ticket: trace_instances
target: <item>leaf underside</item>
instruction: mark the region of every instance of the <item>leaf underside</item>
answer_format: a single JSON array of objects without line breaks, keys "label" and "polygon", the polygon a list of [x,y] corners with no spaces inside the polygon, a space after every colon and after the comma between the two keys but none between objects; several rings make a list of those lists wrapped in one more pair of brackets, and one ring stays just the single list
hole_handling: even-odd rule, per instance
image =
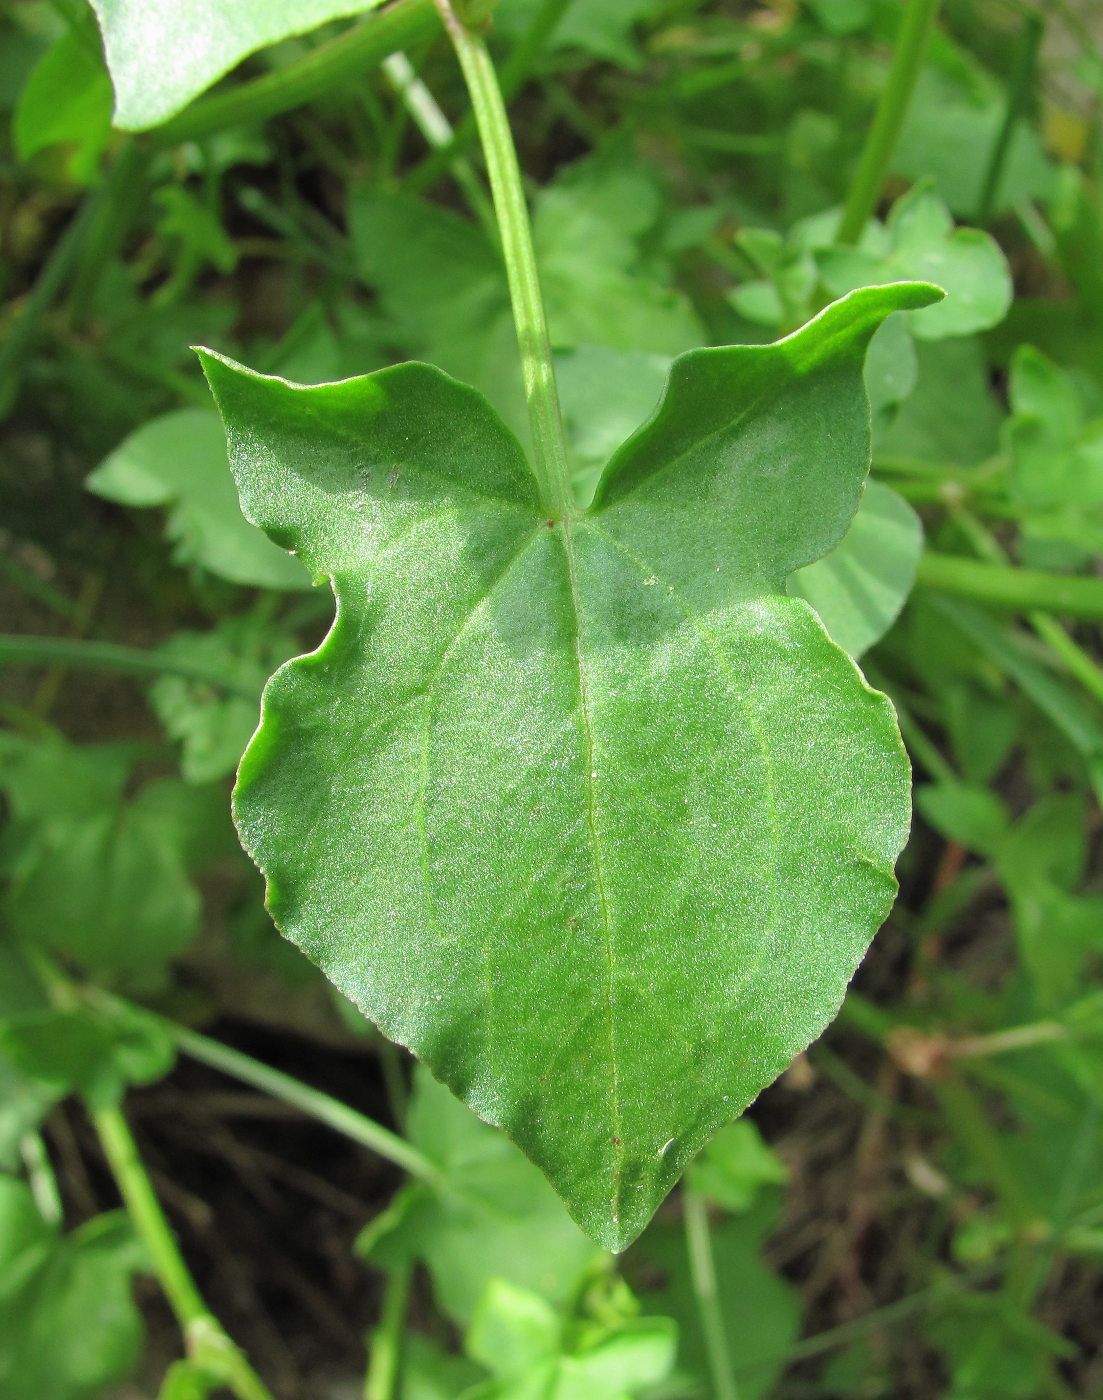
[{"label": "leaf underside", "polygon": [[268,905],[279,927],[390,1037],[408,1047],[483,1118],[501,1127],[545,1172],[583,1228],[613,1251],[634,1240],[694,1154],[825,1027],[896,892],[892,866],[909,830],[909,769],[888,700],[871,690],[804,601],[784,595],[787,575],[833,548],[854,516],[869,461],[869,418],[861,367],[870,334],[890,311],[928,304],[938,292],[919,283],[855,291],[778,345],[697,350],[678,358],[658,413],[615,454],[585,515],[556,520],[541,501],[519,445],[480,395],[426,365],[411,364],[309,389],[259,375],[204,351],[246,515],[333,585],[338,618],[321,648],[280,668],[265,690],[261,725],[241,765],[234,806],[241,839],[268,879]]}]

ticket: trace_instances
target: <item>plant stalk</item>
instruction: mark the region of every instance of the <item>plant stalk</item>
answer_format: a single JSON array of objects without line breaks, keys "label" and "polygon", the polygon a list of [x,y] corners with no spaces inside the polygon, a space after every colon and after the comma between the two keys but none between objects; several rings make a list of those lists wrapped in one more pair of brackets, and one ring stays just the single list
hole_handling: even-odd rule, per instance
[{"label": "plant stalk", "polygon": [[252,700],[258,700],[257,689],[242,684],[215,669],[185,662],[153,651],[110,643],[72,638],[0,634],[0,665],[60,665],[92,669],[115,670],[143,676],[171,675],[219,687],[229,693]]},{"label": "plant stalk", "polygon": [[[500,84],[504,100],[508,103],[524,84],[536,59],[554,32],[572,0],[542,0],[529,25],[507,58],[500,75]],[[473,113],[466,115],[459,124],[449,145],[436,150],[418,165],[404,182],[406,188],[416,192],[424,192],[448,167],[449,162],[466,149],[479,132]]]},{"label": "plant stalk", "polygon": [[[452,150],[454,142],[454,129],[430,90],[417,74],[404,52],[395,52],[383,60],[383,70],[432,151]],[[481,179],[465,155],[453,150],[446,163],[453,177],[464,194],[471,209],[491,239],[496,239],[497,231],[493,209]]]},{"label": "plant stalk", "polygon": [[436,0],[441,19],[456,51],[471,98],[488,169],[510,291],[532,433],[536,473],[547,508],[555,518],[569,517],[574,513],[566,445],[545,314],[520,170],[506,110],[493,64],[484,42],[458,19],[449,0]]},{"label": "plant stalk", "polygon": [[208,1309],[184,1261],[175,1238],[163,1212],[122,1111],[115,1106],[90,1113],[102,1147],[133,1224],[145,1246],[154,1271],[185,1336],[189,1355],[203,1368],[215,1373],[239,1400],[275,1400],[270,1391]]},{"label": "plant stalk", "polygon": [[908,0],[894,50],[891,66],[848,195],[836,240],[839,245],[856,245],[880,198],[885,180],[910,104],[939,8],[939,0]]},{"label": "plant stalk", "polygon": [[715,1400],[739,1400],[739,1390],[735,1380],[717,1293],[715,1269],[706,1201],[687,1179],[682,1192],[683,1216],[692,1283],[703,1333]]},{"label": "plant stalk", "polygon": [[215,1040],[167,1020],[163,1024],[181,1050],[192,1058],[256,1088],[296,1108],[390,1161],[413,1177],[438,1187],[442,1185],[441,1173],[433,1163],[406,1140],[330,1096]]},{"label": "plant stalk", "polygon": [[393,1400],[397,1392],[400,1373],[403,1333],[409,1299],[412,1271],[409,1264],[399,1264],[390,1275],[386,1285],[380,1323],[371,1335],[369,1366],[364,1389],[364,1400]]},{"label": "plant stalk", "polygon": [[936,553],[925,553],[918,564],[917,583],[938,592],[946,593],[1014,611],[1042,610],[1088,621],[1103,621],[1103,578],[1065,576]]},{"label": "plant stalk", "polygon": [[[1026,614],[1027,620],[1035,632],[1050,648],[1074,678],[1098,701],[1103,702],[1103,669],[1075,640],[1049,612],[1032,607]],[[953,511],[954,518],[982,560],[1003,567],[1008,564],[1008,557],[998,539],[972,513],[962,506]]]},{"label": "plant stalk", "polygon": [[1029,13],[1025,16],[1023,32],[1012,75],[1007,105],[1004,118],[990,157],[977,209],[977,224],[982,228],[988,224],[994,211],[1013,136],[1019,119],[1026,114],[1035,80],[1038,57],[1044,34],[1044,18],[1038,13]]}]

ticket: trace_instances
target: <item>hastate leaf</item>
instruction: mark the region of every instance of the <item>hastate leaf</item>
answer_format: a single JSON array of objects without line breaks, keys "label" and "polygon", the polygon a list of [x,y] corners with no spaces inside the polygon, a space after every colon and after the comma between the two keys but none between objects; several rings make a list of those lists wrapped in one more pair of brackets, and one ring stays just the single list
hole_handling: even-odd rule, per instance
[{"label": "hastate leaf", "polygon": [[479,395],[425,365],[409,364],[346,382],[303,389],[205,353],[246,515],[333,585],[338,617],[322,647],[278,670],[265,691],[261,725],[241,764],[234,808],[242,840],[267,877],[269,908],[278,924],[385,1033],[409,1047],[480,1116],[504,1129],[546,1173],[580,1224],[605,1247],[621,1250],[636,1236],[697,1150],[750,1102],[827,1023],[895,893],[893,864],[909,829],[908,767],[888,701],[869,689],[805,602],[784,595],[787,575],[833,547],[855,513],[869,459],[869,414],[861,377],[866,343],[884,315],[934,300],[936,289],[911,284],[859,290],[777,345],[691,351],[677,359],[657,414],[612,457],[589,510],[560,518],[541,502],[518,443]]}]

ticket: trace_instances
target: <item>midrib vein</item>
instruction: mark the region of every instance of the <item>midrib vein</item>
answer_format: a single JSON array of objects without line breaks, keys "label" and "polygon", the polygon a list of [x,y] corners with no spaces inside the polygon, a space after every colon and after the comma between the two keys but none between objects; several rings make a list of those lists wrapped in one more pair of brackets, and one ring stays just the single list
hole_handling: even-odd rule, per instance
[{"label": "midrib vein", "polygon": [[599,846],[596,821],[595,748],[590,699],[582,648],[582,616],[570,517],[563,517],[563,538],[575,623],[574,646],[578,677],[580,712],[585,750],[585,779],[587,799],[587,823],[597,892],[604,930],[607,977],[607,1016],[610,1071],[610,1105],[615,1165],[610,1211],[614,1224],[619,1224],[622,1165],[624,1155],[615,1028],[614,1001],[615,959],[610,908]]}]

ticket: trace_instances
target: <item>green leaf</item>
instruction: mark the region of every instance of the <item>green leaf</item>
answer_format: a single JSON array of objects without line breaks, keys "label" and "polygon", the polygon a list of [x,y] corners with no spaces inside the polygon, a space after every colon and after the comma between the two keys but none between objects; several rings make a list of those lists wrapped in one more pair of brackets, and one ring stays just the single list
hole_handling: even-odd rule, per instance
[{"label": "green leaf", "polygon": [[255,686],[256,699],[251,702],[237,693],[173,675],[161,676],[150,689],[150,701],[169,736],[182,744],[181,773],[187,782],[199,784],[213,781],[234,771],[258,721],[260,692],[271,669],[295,650],[293,638],[275,631],[265,619],[250,613],[224,620],[209,633],[180,632],[158,649],[168,658],[224,670],[236,690],[246,686]]},{"label": "green leaf", "polygon": [[[921,73],[892,162],[892,172],[912,180],[933,178],[940,198],[959,216],[973,217],[1007,107],[1007,93],[965,50],[957,49],[948,71],[940,72],[931,63]],[[1012,137],[999,187],[996,214],[1014,208],[1020,201],[1047,198],[1055,186],[1055,168],[1048,162],[1034,125],[1019,121]],[[937,36],[945,44],[945,33]]]},{"label": "green leaf", "polygon": [[30,1193],[21,1183],[0,1177],[0,1391],[6,1400],[92,1400],[128,1374],[139,1357],[143,1322],[131,1295],[132,1274],[145,1266],[145,1255],[122,1211],[98,1216],[64,1237],[37,1219]]},{"label": "green leaf", "polygon": [[828,1022],[895,893],[892,865],[909,829],[908,768],[887,700],[870,690],[803,601],[784,596],[786,577],[839,542],[857,506],[869,458],[869,420],[861,370],[868,338],[887,313],[932,301],[936,288],[905,284],[857,292],[778,345],[694,351],[677,360],[659,412],[612,457],[590,511],[558,521],[539,500],[519,445],[481,397],[427,366],[405,365],[345,383],[302,389],[204,353],[247,515],[334,585],[339,620],[320,649],[283,667],[265,691],[261,726],[242,762],[234,804],[240,835],[268,879],[268,906],[279,925],[386,1034],[409,1047],[481,1116],[503,1128],[548,1175],[578,1221],[607,1248],[625,1248],[708,1137],[742,1110]]},{"label": "green leaf", "polygon": [[216,415],[201,409],[181,409],[156,418],[136,430],[87,477],[87,488],[109,500],[136,507],[170,506],[165,533],[177,544],[177,559],[198,563],[223,578],[239,584],[288,589],[303,588],[310,583],[300,564],[275,548],[241,516],[226,460],[225,441]]},{"label": "green leaf", "polygon": [[467,1392],[463,1400],[588,1400],[627,1400],[634,1394],[663,1380],[672,1368],[676,1345],[674,1324],[667,1318],[627,1318],[611,1326],[582,1325],[568,1343],[560,1319],[544,1300],[501,1279],[490,1280],[467,1337],[467,1353],[500,1379]]},{"label": "green leaf", "polygon": [[921,339],[940,339],[967,335],[996,325],[1006,314],[1012,299],[1011,275],[1005,257],[992,237],[980,230],[954,227],[949,210],[929,188],[919,185],[895,203],[886,223],[887,245],[879,254],[864,248],[829,247],[818,250],[816,256],[825,286],[836,297],[865,284],[911,278],[933,282],[947,291],[945,303],[912,311],[908,319],[912,332]]},{"label": "green leaf", "polygon": [[440,1166],[446,1187],[440,1191],[415,1183],[403,1189],[392,1207],[364,1230],[356,1248],[383,1268],[423,1261],[430,1274],[438,1303],[447,1314],[463,1324],[469,1323],[487,1282],[496,1276],[554,1303],[564,1303],[578,1287],[582,1277],[599,1256],[593,1245],[581,1234],[546,1181],[513,1145],[475,1118],[422,1068],[416,1075],[407,1128],[411,1141]]},{"label": "green leaf", "polygon": [[907,396],[891,422],[875,424],[875,457],[911,458],[973,466],[998,451],[1001,411],[992,392],[987,354],[979,336],[937,342],[919,341],[914,345],[918,363],[918,378],[914,391]]},{"label": "green leaf", "polygon": [[100,158],[110,134],[111,88],[95,39],[75,29],[65,32],[38,62],[24,86],[13,119],[13,141],[20,161],[27,162],[38,153],[59,144],[65,145],[64,173],[78,183],[90,183],[96,176]]},{"label": "green leaf", "polygon": [[172,1364],[165,1376],[156,1400],[207,1400],[212,1393],[221,1387],[221,1379],[188,1361],[177,1361]]},{"label": "green leaf", "polygon": [[788,1171],[764,1142],[754,1123],[749,1118],[743,1118],[720,1130],[690,1167],[690,1178],[694,1188],[711,1201],[729,1211],[744,1212],[752,1206],[762,1186],[769,1184],[784,1184],[788,1179]]},{"label": "green leaf", "polygon": [[166,121],[252,52],[289,37],[306,33],[325,22],[376,8],[384,0],[235,0],[231,5],[219,0],[91,0],[101,27],[107,61],[115,90],[115,125],[125,130],[143,130]]},{"label": "green leaf", "polygon": [[803,597],[814,607],[834,641],[856,659],[879,640],[897,618],[913,586],[923,542],[922,525],[909,504],[882,482],[868,481],[860,507],[843,541],[823,558],[792,575],[788,584],[789,595]]},{"label": "green leaf", "polygon": [[603,468],[615,450],[654,409],[660,399],[671,364],[670,356],[632,350],[617,350],[606,346],[588,345],[559,354],[555,360],[561,406],[572,456],[572,481],[579,504],[590,504]]},{"label": "green leaf", "polygon": [[[643,258],[643,241],[653,230],[662,206],[654,178],[637,164],[620,161],[615,152],[567,167],[535,200],[533,232],[553,346],[558,350],[599,345],[628,354],[673,355],[700,343],[704,333],[686,298],[672,289],[665,264]],[[528,433],[508,289],[500,253],[483,232],[458,215],[409,196],[365,188],[352,196],[350,222],[358,264],[366,280],[376,289],[404,353],[431,362],[482,391],[516,432]]]},{"label": "green leaf", "polygon": [[[624,68],[637,69],[642,66],[643,59],[632,32],[636,24],[663,9],[661,0],[586,0],[582,3],[570,5],[551,36],[550,45],[557,49],[574,49],[588,54],[593,58],[610,62]],[[541,0],[503,0],[494,25],[512,35],[519,36],[531,20]]]},{"label": "green leaf", "polygon": [[11,927],[19,937],[60,950],[87,968],[111,975],[154,969],[182,951],[198,932],[200,899],[187,874],[188,848],[194,843],[181,804],[156,801],[148,789],[128,803],[120,794],[132,759],[121,747],[80,749],[61,742],[36,743],[14,735],[0,736],[0,785],[10,796],[13,818],[0,851],[12,881],[7,903]]},{"label": "green leaf", "polygon": [[95,1109],[119,1103],[128,1084],[149,1084],[164,1076],[172,1066],[175,1046],[160,1020],[134,1008],[109,1014],[94,1008],[82,1007],[69,1010],[46,1009],[0,1020],[0,1049],[15,1068],[60,1096],[79,1091]]},{"label": "green leaf", "polygon": [[870,344],[865,367],[865,380],[874,416],[906,399],[915,388],[918,378],[918,359],[914,341],[908,327],[906,315],[896,314],[887,318],[875,334]]},{"label": "green leaf", "polygon": [[20,1164],[22,1140],[26,1134],[36,1129],[62,1095],[59,1091],[25,1074],[0,1049],[0,1167],[5,1171],[16,1171]]},{"label": "green leaf", "polygon": [[1005,425],[1005,440],[1011,457],[1009,488],[1023,506],[1023,551],[1025,562],[1044,565],[1049,563],[1045,550],[1062,543],[1075,547],[1068,562],[1075,566],[1103,548],[1103,418],[1089,420],[1073,377],[1032,346],[1023,345],[1017,348],[1010,367],[1009,394],[1012,415]]},{"label": "green leaf", "polygon": [[917,809],[930,824],[948,840],[958,842],[987,856],[997,849],[1007,829],[1009,819],[1006,807],[999,797],[985,788],[947,781],[917,788],[915,795]]}]

